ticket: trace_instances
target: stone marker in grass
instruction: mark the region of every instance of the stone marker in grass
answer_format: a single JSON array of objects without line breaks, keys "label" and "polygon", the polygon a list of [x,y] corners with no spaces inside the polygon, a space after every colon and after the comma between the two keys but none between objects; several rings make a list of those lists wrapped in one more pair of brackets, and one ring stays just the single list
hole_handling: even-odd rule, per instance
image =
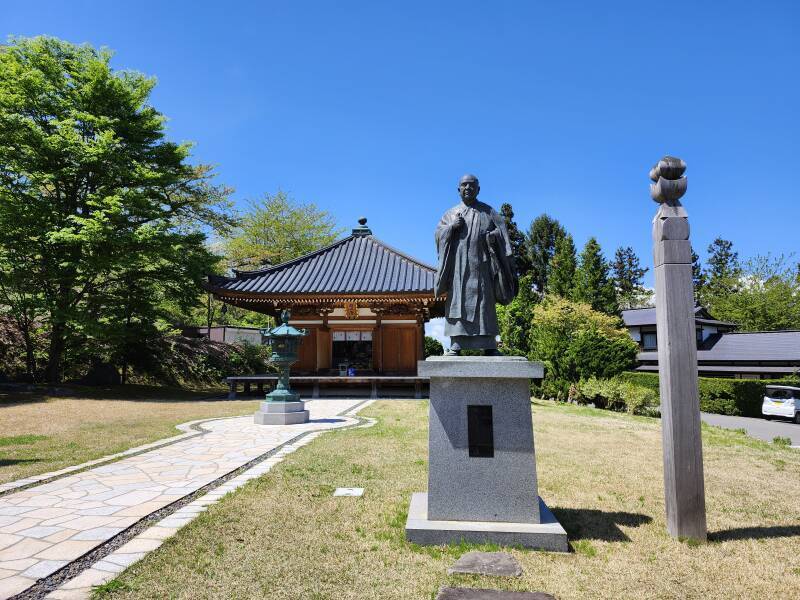
[{"label": "stone marker in grass", "polygon": [[507,576],[518,577],[522,575],[522,569],[517,560],[511,554],[500,552],[486,552],[472,551],[466,553],[460,557],[452,567],[448,569],[448,574],[475,574],[491,576]]},{"label": "stone marker in grass", "polygon": [[555,600],[555,596],[541,592],[523,592],[470,588],[441,587],[436,597],[436,600]]},{"label": "stone marker in grass", "polygon": [[668,532],[675,537],[705,541],[707,536],[698,380],[692,271],[692,255],[687,214],[680,201],[687,188],[687,180],[683,174],[687,165],[680,159],[667,156],[660,160],[650,172],[652,197],[660,206],[653,223],[658,353],[666,511]]}]

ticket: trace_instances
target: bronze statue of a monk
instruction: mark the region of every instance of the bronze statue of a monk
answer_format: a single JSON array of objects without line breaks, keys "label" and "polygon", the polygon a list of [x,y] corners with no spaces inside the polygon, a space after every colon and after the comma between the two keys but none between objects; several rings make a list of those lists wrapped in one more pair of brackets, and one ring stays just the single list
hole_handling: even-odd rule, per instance
[{"label": "bronze statue of a monk", "polygon": [[498,355],[496,339],[498,331],[495,303],[508,304],[518,292],[518,282],[512,254],[512,246],[502,217],[488,205],[476,199],[480,189],[478,179],[473,175],[465,175],[460,180],[458,189],[462,202],[445,212],[435,232],[438,255],[438,265],[434,290],[436,295],[447,294],[445,309],[445,334],[451,337],[451,346],[446,355],[458,355],[462,349],[482,349],[486,355]]}]

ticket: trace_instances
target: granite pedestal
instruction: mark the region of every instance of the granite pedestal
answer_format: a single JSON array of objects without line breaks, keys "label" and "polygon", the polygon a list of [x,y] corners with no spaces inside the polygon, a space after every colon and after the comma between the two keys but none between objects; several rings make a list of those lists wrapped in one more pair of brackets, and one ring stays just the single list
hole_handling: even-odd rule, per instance
[{"label": "granite pedestal", "polygon": [[305,423],[309,421],[309,411],[304,408],[304,401],[270,401],[268,400],[261,403],[259,410],[254,414],[254,420],[256,424],[267,425],[283,425]]},{"label": "granite pedestal", "polygon": [[511,544],[556,551],[568,551],[567,534],[538,496],[529,386],[531,378],[542,378],[543,371],[541,363],[532,363],[522,357],[458,357],[433,357],[419,363],[419,375],[430,377],[429,460],[428,492],[413,494],[406,529],[407,540],[422,544],[444,544],[465,541]]}]

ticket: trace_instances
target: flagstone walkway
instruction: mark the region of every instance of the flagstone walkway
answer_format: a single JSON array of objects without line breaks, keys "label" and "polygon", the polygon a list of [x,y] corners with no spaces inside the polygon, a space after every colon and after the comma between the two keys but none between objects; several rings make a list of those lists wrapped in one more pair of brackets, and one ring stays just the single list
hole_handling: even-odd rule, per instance
[{"label": "flagstone walkway", "polygon": [[[93,585],[112,578],[114,574],[141,557],[223,495],[249,479],[265,472],[284,455],[326,430],[357,424],[359,420],[350,415],[366,404],[363,400],[319,400],[307,402],[312,421],[303,425],[267,426],[253,424],[253,416],[217,419],[203,422],[201,428],[207,433],[113,462],[0,497],[0,599],[8,598],[31,588],[41,590],[43,580],[123,533],[148,516],[190,495],[249,463],[278,449],[273,455],[189,504],[182,507],[113,552],[109,552],[87,571],[72,573],[50,597],[59,598],[85,597]],[[41,597],[50,590],[30,596]],[[301,441],[291,441],[305,433]]]}]

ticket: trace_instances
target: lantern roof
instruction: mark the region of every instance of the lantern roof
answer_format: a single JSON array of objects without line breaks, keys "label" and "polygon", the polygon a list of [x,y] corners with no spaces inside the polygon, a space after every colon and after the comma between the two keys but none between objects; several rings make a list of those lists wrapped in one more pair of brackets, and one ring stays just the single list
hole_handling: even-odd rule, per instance
[{"label": "lantern roof", "polygon": [[305,330],[299,330],[289,324],[290,314],[290,310],[283,310],[280,315],[281,320],[281,324],[269,330],[264,330],[263,334],[265,337],[274,338],[285,338],[302,337],[308,334]]}]

